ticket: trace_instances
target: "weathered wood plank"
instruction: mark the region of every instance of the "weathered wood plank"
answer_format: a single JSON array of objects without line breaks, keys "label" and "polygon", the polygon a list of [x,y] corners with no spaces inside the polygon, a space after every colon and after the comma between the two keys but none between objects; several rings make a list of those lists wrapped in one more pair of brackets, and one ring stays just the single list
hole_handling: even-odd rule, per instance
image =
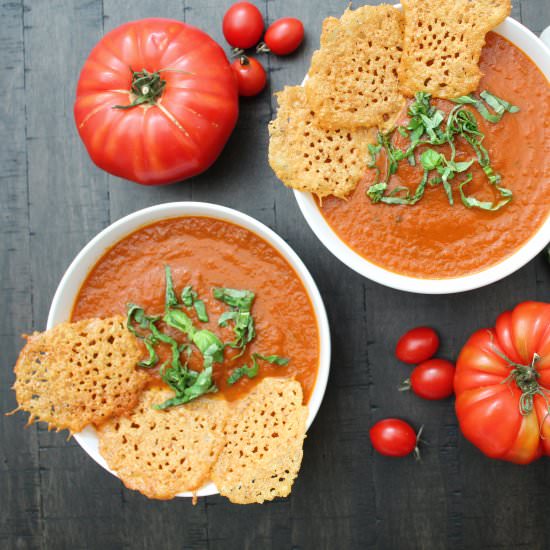
[{"label": "weathered wood plank", "polygon": [[[85,243],[109,222],[107,178],[102,172],[91,170],[91,163],[77,134],[72,115],[75,88],[81,66],[89,52],[102,33],[102,11],[100,2],[58,0],[54,2],[31,4],[25,10],[25,38],[28,169],[32,268],[34,291],[33,310],[36,328],[43,328],[53,293],[64,271],[74,256]],[[66,443],[64,437],[41,429],[39,437],[40,450],[41,498],[45,546],[59,548],[83,548],[93,539],[100,545],[110,546],[117,542],[118,526],[106,526],[103,510],[109,510],[115,525],[121,521],[116,508],[107,506],[113,489],[99,480],[101,476],[97,466],[87,459],[74,442]]]},{"label": "weathered wood plank", "polygon": [[28,223],[28,207],[25,103],[25,66],[23,36],[23,4],[18,2],[0,4],[0,18],[2,22],[0,29],[0,70],[3,76],[0,85],[0,132],[3,137],[0,155],[2,199],[0,203],[0,302],[4,313],[0,316],[0,339],[2,343],[2,368],[0,372],[0,432],[2,439],[0,446],[0,548],[37,548],[41,542],[40,488],[39,480],[37,431],[35,426],[22,430],[27,418],[22,413],[7,418],[3,413],[15,409],[16,403],[10,388],[13,382],[12,368],[22,343],[20,335],[32,328],[32,288]]},{"label": "weathered wood plank", "polygon": [[547,0],[521,0],[521,22],[538,35],[548,26],[550,25],[550,2]]},{"label": "weathered wood plank", "polygon": [[[411,370],[393,359],[394,342],[401,333],[417,324],[433,324],[442,334],[441,356],[454,358],[471,331],[493,323],[497,313],[526,299],[550,300],[550,267],[542,255],[511,277],[484,289],[455,296],[420,296],[390,290],[362,279],[331,256],[306,226],[291,192],[281,187],[267,165],[267,123],[276,109],[272,93],[286,85],[301,82],[317,43],[323,17],[341,14],[348,1],[263,0],[256,2],[269,22],[286,15],[301,17],[306,27],[306,42],[296,54],[284,58],[262,57],[269,74],[269,88],[257,98],[242,101],[239,125],[215,167],[189,182],[166,187],[146,188],[108,176],[93,166],[79,140],[70,114],[78,71],[92,46],[104,32],[121,23],[146,16],[174,17],[202,27],[224,46],[220,21],[231,0],[106,1],[58,0],[47,3],[29,2],[26,13],[18,2],[0,5],[3,80],[0,86],[4,100],[0,109],[0,130],[11,137],[0,150],[3,198],[0,204],[0,300],[7,314],[0,319],[0,334],[6,364],[0,375],[0,404],[5,411],[13,407],[11,366],[19,346],[18,333],[43,326],[53,291],[64,269],[81,246],[110,220],[147,205],[172,200],[204,200],[228,205],[249,213],[275,229],[295,248],[311,271],[325,298],[333,333],[333,366],[326,398],[306,441],[303,468],[290,498],[261,506],[235,507],[220,497],[203,498],[195,508],[189,500],[155,502],[122,488],[120,482],[92,462],[74,442],[39,429],[20,430],[24,415],[0,419],[0,486],[4,497],[0,505],[0,548],[189,548],[193,549],[292,548],[549,548],[550,532],[545,515],[550,470],[546,460],[525,469],[486,459],[459,434],[451,400],[434,404],[395,390]],[[367,430],[376,419],[397,415],[425,428],[424,461],[386,459],[372,452]],[[537,32],[550,23],[548,0],[517,0],[512,15]],[[29,195],[26,184],[28,155]]]}]

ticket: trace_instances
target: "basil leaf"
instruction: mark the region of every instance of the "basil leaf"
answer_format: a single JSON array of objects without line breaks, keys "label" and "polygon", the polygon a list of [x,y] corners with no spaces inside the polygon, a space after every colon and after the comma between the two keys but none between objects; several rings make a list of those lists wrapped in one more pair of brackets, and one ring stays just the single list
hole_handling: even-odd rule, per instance
[{"label": "basil leaf", "polygon": [[240,290],[228,288],[214,288],[213,293],[214,297],[219,300],[232,307],[245,311],[250,311],[255,295],[253,292],[246,290]]},{"label": "basil leaf", "polygon": [[166,282],[165,299],[165,310],[178,305],[178,300],[174,289],[170,266],[165,265],[165,278]]},{"label": "basil leaf", "polygon": [[444,156],[436,151],[432,149],[427,149],[422,153],[420,157],[420,161],[424,169],[429,171],[434,169],[440,165],[441,165],[444,160]]},{"label": "basil leaf", "polygon": [[505,188],[495,186],[503,198],[499,201],[495,203],[486,201],[481,201],[472,196],[467,196],[463,191],[464,186],[472,180],[472,176],[470,173],[465,181],[459,185],[459,190],[463,204],[468,208],[475,207],[488,211],[497,211],[509,203],[513,197],[511,191]]},{"label": "basil leaf", "polygon": [[167,311],[163,318],[163,321],[170,326],[185,333],[192,339],[196,330],[193,325],[192,321],[186,313],[180,310],[172,309]]},{"label": "basil leaf", "polygon": [[289,363],[290,359],[278,356],[279,355],[273,355],[265,356],[258,353],[252,354],[257,358],[261,359],[271,364],[275,364],[281,366],[285,366]]},{"label": "basil leaf", "polygon": [[516,113],[520,111],[519,107],[516,106],[490,93],[489,91],[485,90],[480,93],[480,96],[497,114],[504,115],[505,112]]},{"label": "basil leaf", "polygon": [[230,306],[232,310],[221,315],[218,321],[218,326],[226,326],[230,320],[234,322],[234,328],[235,340],[227,345],[233,348],[241,348],[241,353],[232,359],[236,359],[244,353],[246,346],[255,336],[255,327],[254,320],[250,312],[255,296],[253,292],[246,290],[241,290],[226,288],[214,288],[213,293],[214,297]]},{"label": "basil leaf", "polygon": [[143,339],[147,336],[137,331],[136,326],[143,330],[148,330],[150,322],[156,322],[161,316],[146,316],[144,309],[137,305],[132,303],[127,303],[127,320],[126,325],[128,330],[135,336],[140,339]]},{"label": "basil leaf", "polygon": [[228,311],[221,314],[218,320],[218,325],[223,327],[227,326],[227,325],[230,320],[235,321],[240,313],[236,311]]},{"label": "basil leaf", "polygon": [[145,360],[138,362],[138,366],[145,368],[150,368],[154,367],[157,363],[159,358],[153,346],[152,342],[148,339],[144,339],[144,343],[146,347],[149,354],[149,358]]},{"label": "basil leaf", "polygon": [[[212,366],[206,366],[194,379],[190,385],[185,385],[190,382],[189,373],[194,372],[183,368],[179,370],[168,369],[167,373],[163,374],[163,380],[176,391],[176,396],[162,403],[152,406],[158,410],[162,410],[187,403],[207,393],[216,392],[217,388],[212,381]],[[173,371],[168,374],[168,371]]]},{"label": "basil leaf", "polygon": [[257,376],[259,370],[259,366],[257,362],[253,359],[253,364],[249,367],[245,365],[234,370],[228,378],[227,380],[227,384],[232,385],[242,378],[244,375],[251,379]]},{"label": "basil leaf", "polygon": [[197,297],[197,293],[193,291],[192,286],[189,285],[184,287],[181,294],[181,300],[184,306],[188,307],[192,307],[194,302]]},{"label": "basil leaf", "polygon": [[196,300],[194,301],[193,305],[197,314],[198,319],[202,322],[207,322],[210,320],[209,319],[204,302],[201,300]]},{"label": "basil leaf", "polygon": [[198,299],[198,295],[193,289],[192,285],[186,285],[181,294],[181,301],[185,307],[194,307],[197,314],[198,319],[202,322],[208,322],[209,318],[206,309],[206,307],[203,301]]},{"label": "basil leaf", "polygon": [[367,190],[366,193],[373,203],[379,202],[383,196],[387,188],[387,184],[384,182],[380,182],[370,186]]},{"label": "basil leaf", "polygon": [[288,358],[284,358],[277,355],[271,355],[267,356],[257,353],[252,353],[252,364],[250,367],[245,365],[234,370],[228,378],[226,382],[230,385],[232,385],[245,376],[251,379],[257,376],[259,369],[258,359],[264,360],[271,364],[275,364],[280,366],[284,366],[288,364],[290,360]]},{"label": "basil leaf", "polygon": [[401,205],[413,205],[417,203],[423,196],[428,179],[428,171],[425,169],[423,177],[420,183],[417,187],[413,196],[399,197],[392,196],[388,196],[382,197],[381,202],[388,204]]},{"label": "basil leaf", "polygon": [[452,162],[452,168],[455,172],[460,173],[466,171],[473,164],[474,160],[473,159],[469,161],[459,162]]},{"label": "basil leaf", "polygon": [[[515,113],[519,111],[519,108],[485,90],[480,93],[481,101],[472,96],[464,96],[451,100],[455,103],[473,105],[483,118],[492,123],[496,123],[500,121],[505,113],[508,112]],[[490,112],[482,100],[496,112],[494,114]]]},{"label": "basil leaf", "polygon": [[204,357],[210,356],[214,361],[219,363],[223,362],[223,356],[224,344],[213,332],[206,330],[198,330],[193,334],[192,340]]}]

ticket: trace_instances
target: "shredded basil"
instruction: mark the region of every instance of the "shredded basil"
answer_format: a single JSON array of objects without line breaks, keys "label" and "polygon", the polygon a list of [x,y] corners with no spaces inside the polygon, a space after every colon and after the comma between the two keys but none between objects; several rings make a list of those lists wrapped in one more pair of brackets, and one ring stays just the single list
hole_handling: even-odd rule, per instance
[{"label": "shredded basil", "polygon": [[214,288],[213,293],[214,297],[219,300],[230,306],[231,310],[222,314],[218,321],[218,326],[225,327],[231,320],[233,323],[233,329],[235,336],[235,340],[227,345],[236,349],[241,349],[241,352],[234,359],[238,358],[244,353],[246,346],[255,336],[255,325],[251,310],[255,295],[254,293],[248,290],[240,290],[228,288]]},{"label": "shredded basil", "polygon": [[193,305],[195,310],[197,314],[197,317],[200,321],[205,323],[209,321],[209,319],[204,302],[201,300],[195,300]]},{"label": "shredded basil", "polygon": [[[409,121],[406,127],[401,126],[396,129],[404,137],[408,137],[410,143],[404,151],[392,144],[392,134],[377,133],[377,144],[369,146],[370,159],[367,166],[376,171],[375,182],[367,189],[366,194],[373,203],[408,205],[416,204],[422,197],[427,183],[431,186],[442,185],[449,201],[450,205],[454,204],[451,182],[456,175],[467,171],[476,161],[483,170],[488,181],[500,195],[500,199],[495,202],[481,201],[465,194],[464,186],[472,180],[472,175],[468,174],[458,187],[462,203],[469,208],[473,207],[493,211],[498,210],[510,202],[513,197],[510,190],[500,185],[501,175],[495,172],[490,163],[489,153],[482,143],[485,136],[480,130],[475,115],[464,106],[471,105],[487,120],[492,123],[498,123],[506,112],[513,113],[519,112],[519,108],[487,91],[482,91],[479,99],[472,95],[460,97],[452,100],[456,105],[445,118],[444,112],[435,108],[431,103],[431,95],[420,91],[408,108]],[[399,187],[388,192],[389,177],[397,172],[399,162],[406,159],[412,167],[416,165],[415,151],[418,147],[424,145],[438,146],[448,144],[451,150],[450,158],[432,148],[424,150],[419,159],[424,171],[421,181],[412,196],[408,188]],[[456,150],[455,137],[462,137],[474,150],[476,158],[459,162],[455,160]],[[385,176],[381,179],[381,171],[377,162],[382,149],[385,154],[386,163]],[[437,175],[429,177],[430,173],[436,171]]]},{"label": "shredded basil", "polygon": [[192,286],[190,285],[184,287],[181,294],[181,298],[182,304],[186,307],[194,307],[197,314],[197,318],[202,322],[208,322],[209,319],[204,302],[198,298],[198,294],[194,291]]},{"label": "shredded basil", "polygon": [[[159,372],[163,381],[174,390],[175,396],[153,407],[163,409],[184,404],[204,394],[217,391],[213,378],[214,363],[223,363],[225,346],[229,346],[242,349],[237,357],[244,353],[247,345],[255,336],[255,328],[251,310],[256,295],[252,291],[226,288],[213,288],[214,297],[228,305],[231,309],[223,313],[218,320],[218,326],[226,326],[231,320],[236,340],[224,344],[216,334],[209,330],[195,327],[191,318],[181,309],[182,305],[186,307],[194,307],[199,321],[208,322],[208,317],[204,303],[193,290],[192,286],[186,286],[181,293],[181,305],[178,300],[169,266],[165,266],[165,310],[163,316],[148,316],[142,307],[132,303],[127,305],[127,328],[135,336],[143,341],[150,356],[137,364],[142,367],[150,368],[156,365],[159,359],[155,346],[162,343],[170,346],[173,358],[162,365]],[[289,360],[277,355],[265,355],[252,353],[252,366],[243,366],[234,370],[227,382],[231,385],[244,376],[253,377],[258,374],[260,360],[281,366],[288,364]],[[156,323],[161,320],[167,325],[181,332],[188,338],[188,342],[180,344],[173,338],[160,330]],[[199,372],[189,369],[188,363],[194,349],[192,345],[200,352],[203,360],[203,369]],[[182,363],[182,355],[186,356]]]},{"label": "shredded basil", "polygon": [[165,299],[165,309],[167,310],[171,307],[178,306],[178,300],[174,289],[170,266],[166,265],[165,268],[165,278],[166,282]]},{"label": "shredded basil", "polygon": [[252,353],[252,364],[250,367],[245,365],[234,370],[228,378],[226,383],[232,385],[245,376],[252,378],[256,377],[259,371],[259,365],[257,360],[260,359],[272,364],[281,366],[285,366],[289,363],[289,359],[274,355],[265,356],[258,353]]}]

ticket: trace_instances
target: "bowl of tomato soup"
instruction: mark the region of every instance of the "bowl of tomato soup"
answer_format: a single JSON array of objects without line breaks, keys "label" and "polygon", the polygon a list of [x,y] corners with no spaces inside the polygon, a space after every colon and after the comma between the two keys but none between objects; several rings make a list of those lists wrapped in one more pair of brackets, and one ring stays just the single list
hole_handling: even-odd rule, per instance
[{"label": "bowl of tomato soup", "polygon": [[[431,294],[453,293],[481,287],[506,277],[527,263],[549,243],[550,237],[550,49],[528,29],[513,19],[509,18],[489,34],[479,62],[483,76],[476,94],[485,89],[519,107],[519,112],[505,115],[498,124],[490,124],[473,111],[485,136],[483,143],[491,156],[493,166],[502,176],[502,185],[513,191],[513,200],[496,212],[464,207],[454,186],[455,200],[452,207],[441,187],[427,185],[423,198],[414,205],[392,205],[372,202],[365,193],[376,177],[374,170],[365,169],[365,178],[345,201],[331,196],[319,203],[310,193],[294,191],[297,202],[310,227],[325,246],[347,266],[366,277],[386,286],[406,291]],[[404,166],[390,180],[394,186],[408,185],[421,179],[420,166]],[[484,172],[474,165],[468,190],[483,200],[492,200],[483,186]],[[437,108],[448,111],[453,107],[450,102],[432,100]],[[465,152],[468,143],[457,145],[457,159],[466,160]],[[404,112],[398,124],[405,123],[408,114]]]},{"label": "bowl of tomato soup", "polygon": [[[233,385],[227,383],[238,350],[227,349],[223,363],[216,365],[213,376],[221,398],[231,401],[243,396],[264,376],[281,376],[294,378],[301,383],[308,410],[307,428],[313,422],[325,392],[330,364],[330,337],[328,321],[322,298],[310,273],[295,252],[275,233],[257,220],[235,210],[212,204],[192,202],[181,202],[157,205],[126,216],[105,229],[87,244],[71,263],[58,286],[49,313],[47,328],[65,321],[125,314],[128,303],[136,303],[152,314],[162,313],[165,300],[165,266],[169,266],[177,292],[189,284],[205,304],[210,319],[201,326],[217,332],[224,342],[231,339],[231,327],[220,328],[217,323],[225,306],[213,297],[212,289],[221,287],[250,290],[256,293],[252,309],[256,336],[239,360],[239,364],[250,364],[254,353],[273,354],[291,359],[287,366],[264,363],[254,379],[243,378]],[[87,427],[74,438],[94,460],[111,472],[98,449],[98,439],[94,427]],[[210,483],[197,491],[197,497],[217,493],[216,486]],[[185,492],[178,496],[192,496]]]}]

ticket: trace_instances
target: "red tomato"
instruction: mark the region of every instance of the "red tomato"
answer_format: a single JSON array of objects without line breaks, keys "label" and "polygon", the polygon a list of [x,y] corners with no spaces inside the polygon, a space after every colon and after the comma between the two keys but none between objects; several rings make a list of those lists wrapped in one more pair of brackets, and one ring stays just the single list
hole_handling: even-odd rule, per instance
[{"label": "red tomato", "polygon": [[125,24],[106,34],[91,52],[81,72],[77,87],[74,114],[79,134],[95,164],[114,175],[148,185],[177,182],[203,172],[216,160],[235,126],[238,114],[237,84],[228,61],[221,47],[201,30],[181,22],[167,19],[145,19]]},{"label": "red tomato", "polygon": [[267,78],[266,73],[261,63],[252,57],[240,56],[240,58],[235,60],[231,65],[235,73],[238,84],[238,92],[240,96],[254,96],[260,93],[265,86]]},{"label": "red tomato", "polygon": [[374,448],[381,454],[387,456],[402,457],[408,455],[417,449],[417,436],[414,430],[409,424],[402,420],[394,418],[389,418],[380,421],[373,425],[369,432],[370,438]]},{"label": "red tomato", "polygon": [[269,26],[264,37],[264,41],[269,51],[277,55],[286,55],[291,53],[297,49],[303,40],[304,34],[304,28],[302,22],[295,18],[288,17],[277,20]]},{"label": "red tomato", "polygon": [[248,2],[237,2],[228,9],[224,16],[222,26],[223,33],[228,43],[235,48],[244,49],[252,48],[260,41],[264,28],[263,16],[256,6]]},{"label": "red tomato", "polygon": [[460,427],[465,437],[488,456],[522,464],[528,463],[543,455],[550,455],[550,418],[549,414],[550,376],[550,303],[525,302],[518,305],[514,310],[505,312],[497,318],[495,328],[480,330],[474,333],[466,343],[458,358],[454,383],[456,396],[456,411]]},{"label": "red tomato", "polygon": [[404,334],[399,340],[396,347],[396,356],[400,361],[411,364],[417,364],[431,358],[436,353],[439,346],[439,338],[434,329],[427,327],[417,327]]},{"label": "red tomato", "polygon": [[425,361],[420,364],[413,370],[409,380],[410,386],[414,393],[420,397],[430,400],[435,400],[444,399],[452,395],[454,390],[453,386],[455,371],[454,365],[450,361],[435,358]]}]

